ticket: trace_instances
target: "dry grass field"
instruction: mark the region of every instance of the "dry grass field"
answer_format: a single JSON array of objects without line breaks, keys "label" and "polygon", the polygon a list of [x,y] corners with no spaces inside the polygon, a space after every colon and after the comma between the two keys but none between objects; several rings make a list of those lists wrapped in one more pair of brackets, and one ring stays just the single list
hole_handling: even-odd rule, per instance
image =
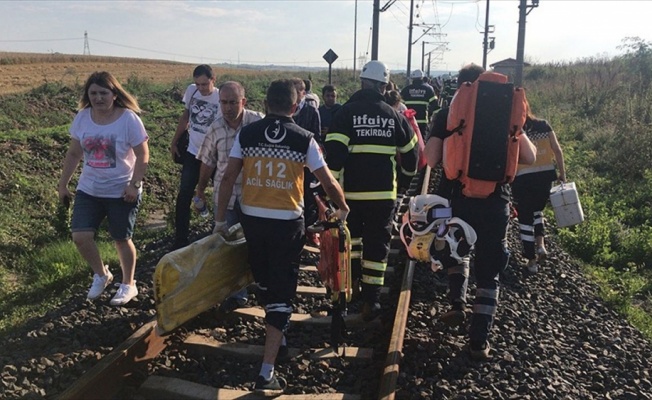
[{"label": "dry grass field", "polygon": [[[190,81],[195,65],[170,61],[112,57],[56,54],[16,53],[0,52],[0,95],[18,93],[26,91],[49,82],[57,82],[67,84],[83,83],[91,72],[105,70],[111,72],[121,83],[125,83],[128,78],[134,76],[142,80],[148,80],[154,83],[171,83],[176,81],[185,82]],[[235,72],[235,69],[216,68],[216,74],[220,75]],[[237,74],[255,74],[257,71],[237,70]]]}]

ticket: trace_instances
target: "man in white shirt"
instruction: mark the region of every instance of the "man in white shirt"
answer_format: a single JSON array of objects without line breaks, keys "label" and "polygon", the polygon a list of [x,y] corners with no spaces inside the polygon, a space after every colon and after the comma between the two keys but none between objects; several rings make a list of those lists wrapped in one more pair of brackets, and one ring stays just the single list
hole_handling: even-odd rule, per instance
[{"label": "man in white shirt", "polygon": [[[196,67],[193,73],[194,83],[188,86],[184,95],[183,100],[185,107],[178,124],[175,136],[172,141],[170,149],[172,156],[181,158],[182,170],[175,211],[175,241],[173,245],[173,249],[181,248],[189,244],[190,208],[192,200],[198,180],[201,162],[196,157],[199,149],[210,126],[220,114],[219,91],[214,85],[215,77],[212,69],[209,65],[203,64]],[[189,136],[188,147],[186,151],[178,148],[178,142],[187,129]]]}]

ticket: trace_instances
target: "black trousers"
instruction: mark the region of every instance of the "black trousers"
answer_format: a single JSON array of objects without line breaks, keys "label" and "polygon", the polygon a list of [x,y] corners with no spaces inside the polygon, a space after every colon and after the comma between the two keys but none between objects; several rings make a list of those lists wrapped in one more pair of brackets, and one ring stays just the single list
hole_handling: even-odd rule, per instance
[{"label": "black trousers", "polygon": [[347,224],[352,238],[352,279],[360,279],[362,283],[362,294],[365,301],[370,302],[378,301],[380,290],[384,283],[384,276],[387,264],[391,237],[391,226],[394,210],[394,200],[346,200],[351,210],[347,218]]},{"label": "black trousers", "polygon": [[293,308],[293,303],[296,293],[300,254],[305,243],[304,218],[292,220],[282,220],[254,217],[242,214],[241,222],[247,242],[248,250],[248,259],[254,278],[259,290],[260,302],[265,305],[267,323],[282,331],[287,329]]},{"label": "black trousers", "polygon": [[541,236],[545,236],[545,227],[543,215],[543,211],[549,199],[551,184],[556,178],[556,172],[553,170],[545,171],[521,175],[517,177],[512,184],[512,192],[514,201],[514,205],[518,214],[521,241],[523,245],[523,254],[526,259],[531,260],[536,258],[535,238]]},{"label": "black trousers", "polygon": [[[500,288],[499,275],[507,265],[509,258],[506,242],[507,227],[509,219],[509,202],[501,196],[495,194],[485,199],[479,199],[463,197],[454,197],[451,201],[453,215],[462,219],[474,228],[478,237],[475,245],[475,257],[473,270],[476,280],[476,290],[473,308],[473,315],[469,332],[471,346],[478,348],[487,341],[496,313]],[[468,277],[455,277],[449,273],[449,289],[451,293],[458,293],[465,290],[468,283]],[[458,264],[447,267],[463,270]]]}]

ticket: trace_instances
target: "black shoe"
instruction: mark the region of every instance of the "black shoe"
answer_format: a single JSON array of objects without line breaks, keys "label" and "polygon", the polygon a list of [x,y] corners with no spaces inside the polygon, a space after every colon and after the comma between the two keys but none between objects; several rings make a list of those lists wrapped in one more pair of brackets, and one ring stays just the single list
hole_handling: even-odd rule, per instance
[{"label": "black shoe", "polygon": [[451,310],[441,315],[439,318],[444,324],[450,327],[456,327],[460,326],[464,323],[466,319],[466,315],[464,311],[460,309],[451,309]]},{"label": "black shoe", "polygon": [[381,315],[382,311],[380,304],[377,302],[372,303],[364,302],[362,310],[362,315],[363,321],[368,322],[372,321]]},{"label": "black shoe", "polygon": [[491,359],[490,350],[491,348],[488,342],[485,342],[484,344],[475,348],[474,346],[470,346],[469,351],[470,349],[470,355],[473,360],[478,361],[486,361]]},{"label": "black shoe", "polygon": [[263,376],[259,375],[256,379],[254,389],[255,392],[263,396],[268,397],[273,397],[281,395],[287,385],[285,379],[274,376],[269,380],[265,380]]},{"label": "black shoe", "polygon": [[232,312],[238,308],[245,306],[248,300],[235,298],[233,297],[228,297],[224,302],[220,304],[219,309],[221,313],[227,314]]}]

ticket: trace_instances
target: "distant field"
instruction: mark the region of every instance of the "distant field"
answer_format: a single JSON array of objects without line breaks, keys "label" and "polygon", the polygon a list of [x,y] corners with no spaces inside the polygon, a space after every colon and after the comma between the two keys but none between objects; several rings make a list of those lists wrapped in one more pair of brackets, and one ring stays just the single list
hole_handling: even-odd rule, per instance
[{"label": "distant field", "polygon": [[[72,84],[76,83],[83,84],[90,73],[103,70],[111,72],[123,85],[130,76],[135,76],[141,79],[149,80],[154,83],[171,83],[175,81],[187,82],[190,78],[195,65],[170,61],[112,57],[56,54],[19,53],[0,52],[0,95],[18,93],[26,91],[49,82]],[[236,72],[240,75],[255,74],[257,71],[216,68],[216,75]]]}]

